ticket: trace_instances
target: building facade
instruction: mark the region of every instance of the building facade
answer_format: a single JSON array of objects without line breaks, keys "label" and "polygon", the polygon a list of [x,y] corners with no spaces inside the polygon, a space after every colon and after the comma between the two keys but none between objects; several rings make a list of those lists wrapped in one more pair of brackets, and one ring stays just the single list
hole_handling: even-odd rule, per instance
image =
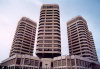
[{"label": "building facade", "polygon": [[41,58],[52,58],[58,56],[62,55],[61,54],[61,43],[60,28],[60,21],[59,6],[56,4],[45,4],[41,7],[40,18],[38,32],[37,44],[36,51],[36,55]]},{"label": "building facade", "polygon": [[100,68],[100,64],[98,62],[90,60],[86,58],[75,55],[65,55],[67,56],[63,56],[55,57],[53,60],[53,69],[99,69]]},{"label": "building facade", "polygon": [[92,51],[93,56],[92,57],[94,61],[98,61],[97,53],[96,50],[93,37],[91,32],[89,32],[90,34],[90,43],[92,47],[92,49],[93,53]]},{"label": "building facade", "polygon": [[71,20],[67,22],[67,27],[68,37],[69,51],[70,55],[78,55],[84,57],[85,57],[91,60],[98,61],[95,48],[93,38],[89,30],[88,29],[87,23],[85,19],[83,17],[79,16],[76,17]]},{"label": "building facade", "polygon": [[28,18],[24,17],[22,17],[18,24],[14,38],[12,46],[10,53],[10,57],[16,54],[22,54],[33,55],[34,44],[36,31],[36,23]]},{"label": "building facade", "polygon": [[7,66],[7,69],[39,69],[40,65],[40,59],[37,57],[32,56],[28,55],[27,55],[18,54],[14,55],[4,60],[1,64],[3,67],[6,66]]},{"label": "building facade", "polygon": [[88,29],[87,23],[85,19],[83,17],[79,16],[78,16],[67,22],[68,40],[69,45],[69,49],[70,55],[61,56],[61,44],[60,27],[60,21],[59,6],[56,4],[44,4],[41,8],[39,25],[38,32],[37,43],[36,50],[36,54],[38,57],[33,56],[34,43],[35,39],[36,29],[36,23],[29,19],[30,18],[23,17],[19,22],[16,31],[12,46],[10,54],[10,57],[1,62],[0,65],[1,65],[3,69],[100,69],[100,64],[98,61],[97,55],[96,53],[95,46],[92,34]]},{"label": "building facade", "polygon": [[100,69],[100,64],[98,62],[90,60],[86,58],[75,55],[68,55],[62,56],[51,58],[44,58],[40,59],[40,58],[28,55],[17,54],[15,55],[10,57],[3,61],[2,60],[1,66],[4,67],[5,67],[6,65],[7,69]]}]

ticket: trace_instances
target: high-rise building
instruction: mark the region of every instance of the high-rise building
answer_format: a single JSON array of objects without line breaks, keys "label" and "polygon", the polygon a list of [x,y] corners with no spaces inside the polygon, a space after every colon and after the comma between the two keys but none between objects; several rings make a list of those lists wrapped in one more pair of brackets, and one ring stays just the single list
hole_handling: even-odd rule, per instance
[{"label": "high-rise building", "polygon": [[45,4],[41,7],[40,18],[38,32],[37,44],[36,51],[37,56],[41,58],[43,57],[44,58],[52,58],[58,56],[62,55],[61,54],[61,44],[60,29],[60,21],[59,6],[56,4]]},{"label": "high-rise building", "polygon": [[90,45],[91,43],[93,54],[92,52],[92,57],[94,61],[98,61],[98,59],[95,46],[93,37],[91,32],[89,32],[90,34]]},{"label": "high-rise building", "polygon": [[16,54],[20,54],[33,55],[34,44],[36,31],[36,23],[28,18],[25,17],[21,18],[21,19],[18,24],[14,38],[12,46],[10,53],[10,57]]},{"label": "high-rise building", "polygon": [[41,8],[39,25],[38,32],[37,43],[36,50],[36,54],[38,57],[33,56],[34,43],[35,39],[36,29],[36,23],[29,19],[30,18],[23,17],[19,22],[16,31],[12,46],[10,54],[10,57],[1,62],[0,65],[1,65],[3,69],[100,69],[100,64],[98,61],[97,55],[96,53],[95,46],[92,34],[88,29],[87,23],[85,19],[83,17],[79,16],[78,16],[67,22],[68,36],[69,49],[70,55],[67,55],[61,56],[61,44],[60,27],[60,21],[59,6],[56,4],[44,4]]},{"label": "high-rise building", "polygon": [[76,17],[71,20],[67,22],[67,28],[68,36],[69,50],[70,55],[78,55],[84,57],[85,57],[91,60],[98,61],[97,58],[96,52],[93,39],[92,34],[91,32],[90,34],[90,31],[88,29],[87,23],[85,19],[83,17],[79,16]]}]

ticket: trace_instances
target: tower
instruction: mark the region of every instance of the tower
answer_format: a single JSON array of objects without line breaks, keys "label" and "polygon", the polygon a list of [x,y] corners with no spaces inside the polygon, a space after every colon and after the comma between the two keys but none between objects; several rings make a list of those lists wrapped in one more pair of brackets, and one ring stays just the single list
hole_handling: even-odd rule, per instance
[{"label": "tower", "polygon": [[92,34],[91,30],[90,32],[89,30],[90,36],[90,43],[92,47],[93,48],[91,48],[93,52],[91,53],[93,54],[92,57],[94,61],[98,61],[98,59],[95,46],[94,40]]},{"label": "tower", "polygon": [[24,17],[22,17],[18,24],[14,38],[12,46],[10,53],[10,57],[16,54],[20,54],[33,55],[34,44],[36,31],[36,23],[28,18]]},{"label": "tower", "polygon": [[67,22],[67,27],[68,37],[69,51],[70,55],[77,55],[88,58],[88,59],[92,60],[97,61],[97,57],[96,53],[93,39],[92,34],[91,32],[90,34],[90,31],[88,29],[87,23],[85,19],[83,17],[79,16],[76,17],[71,20]]},{"label": "tower", "polygon": [[61,54],[61,44],[60,29],[60,21],[59,6],[56,4],[44,4],[41,8],[40,17],[39,24],[38,33],[37,44],[36,51],[36,55],[41,58],[52,58],[58,56],[62,55]]}]

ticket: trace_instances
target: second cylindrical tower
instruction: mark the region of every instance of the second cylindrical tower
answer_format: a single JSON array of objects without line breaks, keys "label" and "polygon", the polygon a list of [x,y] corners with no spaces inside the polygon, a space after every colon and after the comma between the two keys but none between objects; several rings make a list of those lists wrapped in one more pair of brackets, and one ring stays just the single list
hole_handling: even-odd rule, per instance
[{"label": "second cylindrical tower", "polygon": [[60,19],[59,10],[59,6],[56,4],[45,4],[41,7],[40,18],[39,22],[38,35],[37,42],[36,53],[38,57],[43,58],[52,58],[58,56],[62,55],[61,54],[61,44],[60,29]]}]

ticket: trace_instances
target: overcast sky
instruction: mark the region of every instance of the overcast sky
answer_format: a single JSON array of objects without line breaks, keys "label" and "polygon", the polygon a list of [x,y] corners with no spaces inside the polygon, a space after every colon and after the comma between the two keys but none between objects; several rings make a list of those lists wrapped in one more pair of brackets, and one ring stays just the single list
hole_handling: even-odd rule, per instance
[{"label": "overcast sky", "polygon": [[66,22],[74,17],[79,15],[84,16],[82,17],[86,19],[90,32],[91,31],[92,31],[94,39],[97,52],[99,60],[100,60],[100,30],[100,0],[0,0],[0,62],[5,59],[9,57],[9,55],[11,47],[15,32],[18,22],[21,18],[22,17],[24,16],[29,18],[38,23],[39,22],[40,8],[42,4],[59,4],[60,8],[60,15],[61,31],[61,39],[62,43],[61,41],[62,47],[62,55],[68,55],[68,46],[67,35]]}]

